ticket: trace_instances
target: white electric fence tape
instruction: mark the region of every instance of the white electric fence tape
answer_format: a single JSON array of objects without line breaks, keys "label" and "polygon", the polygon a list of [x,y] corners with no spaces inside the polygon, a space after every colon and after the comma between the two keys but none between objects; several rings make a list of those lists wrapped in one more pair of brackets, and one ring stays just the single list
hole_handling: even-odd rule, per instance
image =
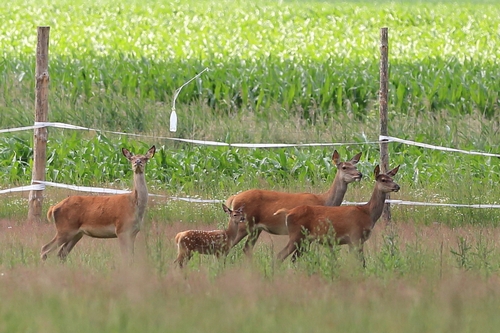
[{"label": "white electric fence tape", "polygon": [[27,126],[25,127],[10,128],[6,129],[0,129],[0,133],[7,133],[21,131],[32,130],[36,128],[42,127],[44,126]]},{"label": "white electric fence tape", "polygon": [[[379,141],[367,142],[337,143],[315,143],[297,144],[275,143],[252,144],[246,143],[229,143],[205,140],[199,140],[178,138],[159,136],[153,136],[122,132],[102,130],[56,122],[35,122],[35,126],[25,127],[23,129],[29,129],[45,127],[53,127],[65,129],[82,130],[129,136],[150,138],[170,140],[201,145],[216,146],[238,147],[241,148],[274,148],[297,147],[331,146],[359,145],[364,144],[375,144]],[[19,128],[14,130],[20,130]]]},{"label": "white electric fence tape", "polygon": [[0,189],[0,194],[4,194],[8,193],[19,192],[29,191],[36,190],[42,190],[45,188],[44,186],[39,184],[35,184],[35,185],[22,186],[20,187],[12,188],[1,190]]},{"label": "white electric fence tape", "polygon": [[437,150],[445,151],[462,153],[472,155],[477,155],[495,157],[500,157],[500,154],[485,153],[481,152],[469,151],[458,149],[439,146],[422,143],[406,140],[388,136],[384,136],[380,135],[379,138],[380,142],[397,142],[415,146]]},{"label": "white electric fence tape", "polygon": [[[488,204],[455,204],[435,203],[419,202],[400,200],[389,199],[389,200],[384,201],[389,204],[400,205],[423,206],[445,207],[458,208],[476,208],[480,209],[487,208],[500,208],[500,205]],[[350,202],[344,201],[341,205],[362,205],[367,203],[365,202]]]},{"label": "white electric fence tape", "polygon": [[[94,193],[119,194],[131,193],[127,190],[111,189],[105,188],[70,185],[44,181],[33,181],[34,185],[25,186],[3,190],[0,190],[0,194],[36,190],[44,190],[45,186],[49,186],[68,189],[76,191]],[[418,202],[392,199],[390,200],[386,200],[386,203],[397,205],[428,206],[450,207],[455,208],[476,208],[480,209],[489,208],[500,208],[500,205],[490,204],[456,204],[434,203]],[[190,198],[170,196],[149,193],[150,196],[167,198],[171,200],[199,203],[220,203],[224,202],[223,200]],[[367,203],[365,202],[352,202],[344,201],[341,205],[362,205]]]},{"label": "white electric fence tape", "polygon": [[[379,141],[372,141],[349,143],[313,143],[301,144],[269,143],[259,144],[237,143],[227,144],[229,143],[203,140],[195,140],[167,137],[149,136],[130,133],[93,129],[85,127],[56,122],[35,122],[34,126],[30,126],[5,129],[0,129],[0,133],[4,133],[22,131],[45,127],[53,127],[65,129],[93,131],[129,136],[171,140],[202,145],[238,147],[245,148],[273,148],[296,147],[333,146],[358,145],[365,144],[377,144],[383,142],[397,142],[410,145],[437,150],[462,153],[472,155],[478,155],[494,157],[500,157],[500,154],[496,154],[470,151],[439,146],[416,142],[397,138],[389,136],[379,136]],[[130,193],[130,191],[95,187],[80,186],[63,184],[51,182],[33,180],[32,185],[0,190],[0,194],[38,190],[44,190],[45,186],[49,186],[70,189],[76,191],[95,193],[117,194]],[[435,203],[417,202],[401,200],[387,200],[387,203],[398,205],[429,206],[454,207],[457,208],[500,208],[500,205],[486,204],[453,204]],[[192,198],[176,197],[154,194],[150,194],[150,196],[163,197],[173,200],[200,203],[217,203],[224,202],[221,200],[202,199]],[[343,202],[342,205],[360,205],[365,203],[347,202]]]},{"label": "white electric fence tape", "polygon": [[[52,182],[35,180],[33,182],[34,184],[30,186],[25,186],[14,189],[10,189],[10,192],[14,192],[14,190],[19,191],[44,190],[46,185],[47,186],[69,189],[75,191],[94,193],[117,194],[124,194],[132,192],[128,190],[113,189],[97,187],[90,187],[84,186],[70,185]],[[177,197],[155,194],[150,193],[149,196],[168,198],[168,199],[175,200],[191,202],[202,203],[216,203],[223,202],[220,200],[211,200],[192,198],[187,198]],[[7,189],[5,193],[9,192]]]}]

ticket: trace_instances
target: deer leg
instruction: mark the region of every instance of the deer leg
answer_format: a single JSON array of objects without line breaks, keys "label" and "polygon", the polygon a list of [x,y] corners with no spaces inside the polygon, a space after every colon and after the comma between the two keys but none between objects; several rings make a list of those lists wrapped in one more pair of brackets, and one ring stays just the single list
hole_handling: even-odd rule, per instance
[{"label": "deer leg", "polygon": [[295,243],[296,249],[294,253],[292,254],[291,261],[294,262],[302,255],[305,250],[309,251],[310,249],[310,244],[307,244],[307,249],[304,247],[306,246],[303,241],[306,238],[304,237]]},{"label": "deer leg", "polygon": [[181,269],[182,269],[187,262],[191,257],[191,252],[189,251],[184,251],[180,250],[176,259],[173,263],[177,263]]},{"label": "deer leg", "polygon": [[181,244],[182,240],[177,244],[178,249],[177,250],[178,254],[176,259],[174,260],[174,264],[178,264],[181,269],[183,265],[183,261],[185,254],[184,252]]},{"label": "deer leg", "polygon": [[358,256],[360,259],[362,263],[364,269],[366,269],[366,263],[364,253],[363,246],[362,242],[358,248]]},{"label": "deer leg", "polygon": [[[215,256],[218,261],[220,261],[222,254],[220,250],[215,250],[214,253]],[[226,257],[224,256],[222,257],[224,266],[226,262]]]},{"label": "deer leg", "polygon": [[[297,258],[299,258],[303,253],[305,249],[306,243],[305,245],[303,241],[305,238],[305,236],[303,236],[297,241],[295,243],[296,250],[295,251],[292,255],[291,260],[292,262],[296,262]],[[310,248],[310,244],[307,244],[307,249],[309,252]]]},{"label": "deer leg", "polygon": [[178,260],[179,268],[181,268],[182,269],[187,261],[187,258],[183,257],[182,258]]},{"label": "deer leg", "polygon": [[183,268],[186,263],[192,258],[192,252],[190,251],[185,254],[184,254],[179,262],[179,267],[182,268]]},{"label": "deer leg", "polygon": [[230,249],[223,249],[217,252],[219,253],[216,254],[218,258],[222,257],[224,265],[225,267],[227,260],[227,259]]},{"label": "deer leg", "polygon": [[63,244],[58,253],[58,255],[61,261],[64,261],[70,252],[77,243],[83,236],[83,233],[78,233],[69,241]]},{"label": "deer leg", "polygon": [[185,255],[183,254],[179,254],[175,261],[173,262],[178,264],[180,268],[184,268],[183,267],[185,260]]},{"label": "deer leg", "polygon": [[41,252],[40,256],[41,260],[45,261],[47,257],[47,254],[54,250],[56,247],[57,249],[57,233],[56,235],[50,242],[46,244],[41,248]]},{"label": "deer leg", "polygon": [[182,268],[182,257],[177,256],[177,258],[175,258],[174,263],[175,264],[179,265],[180,268]]},{"label": "deer leg", "polygon": [[138,232],[125,232],[117,235],[117,237],[119,241],[121,252],[124,259],[132,260],[134,253],[134,243],[137,233]]},{"label": "deer leg", "polygon": [[297,251],[297,248],[295,243],[291,241],[289,241],[289,242],[285,248],[278,253],[277,259],[282,262],[283,261],[291,254],[296,251]]},{"label": "deer leg", "polygon": [[294,253],[293,258],[292,256],[292,261],[294,261],[297,256],[300,256],[299,249],[303,237],[302,233],[297,236],[292,235],[294,234],[290,234],[289,237],[289,241],[283,250],[278,253],[277,259],[280,261],[284,261],[290,254]]},{"label": "deer leg", "polygon": [[366,264],[365,260],[363,247],[363,243],[359,243],[358,245],[352,244],[354,243],[349,243],[349,246],[350,252],[356,251],[357,258],[362,262],[363,268],[366,268]]},{"label": "deer leg", "polygon": [[41,256],[40,256],[42,260],[46,260],[48,253],[49,253],[57,248],[62,245],[70,241],[76,234],[67,234],[69,233],[62,234],[58,232],[52,240],[48,243],[42,247],[41,252]]},{"label": "deer leg", "polygon": [[177,252],[178,254],[176,260],[173,262],[178,264],[180,269],[182,269],[189,259],[191,258],[192,254],[190,250],[187,247],[184,242],[184,239],[180,239],[178,244],[177,245]]}]

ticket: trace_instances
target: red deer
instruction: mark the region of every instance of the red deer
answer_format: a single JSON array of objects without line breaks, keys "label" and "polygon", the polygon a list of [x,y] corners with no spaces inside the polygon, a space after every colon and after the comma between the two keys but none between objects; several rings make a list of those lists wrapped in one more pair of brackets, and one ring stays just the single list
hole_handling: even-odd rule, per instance
[{"label": "red deer", "polygon": [[59,259],[64,260],[80,239],[85,235],[96,238],[118,238],[122,254],[130,258],[133,253],[135,239],[142,226],[148,199],[148,192],[144,173],[146,164],[155,155],[155,146],[152,146],[145,155],[134,155],[126,149],[122,149],[123,155],[130,161],[134,174],[134,187],[131,193],[114,195],[98,196],[71,196],[50,207],[47,214],[48,220],[54,223],[57,231],[55,237],[41,249],[41,259],[45,261],[48,253],[61,246],[58,253]]},{"label": "red deer", "polygon": [[223,204],[224,211],[229,215],[230,219],[228,226],[226,230],[215,230],[211,231],[195,230],[191,230],[180,232],[176,235],[175,239],[178,249],[178,255],[174,263],[178,263],[181,268],[191,257],[193,252],[197,252],[201,254],[211,254],[217,257],[221,255],[226,256],[230,249],[238,230],[239,223],[243,223],[245,220],[245,216],[243,213],[243,207],[241,207],[237,210],[233,211]]},{"label": "red deer", "polygon": [[332,161],[337,168],[337,172],[332,185],[328,191],[322,194],[302,193],[289,193],[266,190],[252,189],[232,196],[226,201],[226,205],[235,209],[245,204],[246,219],[247,223],[240,226],[237,236],[233,244],[233,246],[240,242],[245,236],[250,235],[247,240],[244,247],[244,252],[249,254],[253,248],[262,230],[275,235],[288,235],[288,230],[285,224],[285,220],[283,216],[277,216],[273,215],[276,210],[283,208],[291,209],[300,205],[309,205],[340,206],[346,193],[348,184],[357,181],[361,181],[362,175],[356,168],[362,153],[358,153],[349,161],[341,163],[339,153],[335,150],[332,157]]},{"label": "red deer", "polygon": [[392,179],[399,170],[399,166],[381,175],[378,164],[374,171],[376,182],[371,198],[366,204],[355,206],[328,207],[322,206],[300,206],[290,210],[286,209],[281,209],[275,212],[275,215],[286,215],[286,223],[289,234],[289,241],[285,248],[278,255],[278,260],[282,261],[293,252],[292,261],[300,256],[303,250],[302,243],[305,239],[327,243],[331,246],[335,244],[348,244],[351,249],[357,248],[364,267],[363,243],[368,239],[375,224],[380,217],[382,213],[387,193],[399,191],[400,187]]}]

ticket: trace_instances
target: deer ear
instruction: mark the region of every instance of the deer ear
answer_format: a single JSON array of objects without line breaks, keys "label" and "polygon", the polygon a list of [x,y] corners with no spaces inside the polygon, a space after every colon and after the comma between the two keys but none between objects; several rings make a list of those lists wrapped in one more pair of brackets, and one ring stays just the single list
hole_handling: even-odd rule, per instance
[{"label": "deer ear", "polygon": [[398,165],[398,166],[391,170],[386,173],[386,175],[388,175],[392,177],[396,175],[399,169],[400,165]]},{"label": "deer ear", "polygon": [[225,212],[229,214],[231,213],[231,210],[224,204],[222,204],[222,206]]},{"label": "deer ear", "polygon": [[133,155],[130,151],[125,148],[122,148],[122,152],[125,157],[130,160],[133,156]]},{"label": "deer ear", "polygon": [[147,157],[148,159],[153,157],[155,155],[156,149],[154,144],[148,151],[147,153]]},{"label": "deer ear", "polygon": [[340,162],[340,156],[337,150],[334,150],[334,152],[332,156],[332,160],[335,165],[338,165]]},{"label": "deer ear", "polygon": [[377,165],[374,170],[375,179],[376,178],[377,178],[380,173],[380,169],[379,165]]},{"label": "deer ear", "polygon": [[350,162],[353,164],[357,164],[359,161],[361,157],[362,153],[361,151],[360,153],[359,153],[352,158]]}]

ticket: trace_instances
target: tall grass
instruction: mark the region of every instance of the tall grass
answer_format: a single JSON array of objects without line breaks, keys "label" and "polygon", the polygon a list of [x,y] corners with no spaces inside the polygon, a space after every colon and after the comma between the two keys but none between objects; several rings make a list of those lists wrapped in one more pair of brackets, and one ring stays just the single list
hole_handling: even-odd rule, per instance
[{"label": "tall grass", "polygon": [[133,267],[120,267],[118,241],[84,238],[70,255],[66,264],[61,266],[52,256],[42,266],[37,258],[39,245],[51,237],[54,231],[51,226],[26,224],[10,227],[2,221],[0,237],[0,279],[7,288],[0,288],[0,332],[20,331],[55,332],[71,329],[76,332],[98,329],[109,331],[133,332],[139,330],[176,332],[180,330],[201,331],[216,328],[220,332],[233,331],[236,326],[242,331],[309,331],[313,322],[314,330],[321,331],[334,328],[349,332],[449,331],[466,332],[479,329],[492,332],[498,323],[495,313],[498,302],[498,284],[497,273],[500,266],[496,231],[488,228],[460,228],[395,226],[392,230],[377,227],[367,245],[367,269],[363,270],[355,257],[343,248],[331,251],[319,247],[292,264],[288,261],[279,266],[272,259],[272,246],[282,246],[281,238],[265,239],[257,245],[255,257],[251,260],[242,257],[239,250],[233,250],[225,264],[208,256],[193,258],[182,273],[170,263],[175,257],[172,237],[176,229],[155,222],[138,235],[136,259]]}]

